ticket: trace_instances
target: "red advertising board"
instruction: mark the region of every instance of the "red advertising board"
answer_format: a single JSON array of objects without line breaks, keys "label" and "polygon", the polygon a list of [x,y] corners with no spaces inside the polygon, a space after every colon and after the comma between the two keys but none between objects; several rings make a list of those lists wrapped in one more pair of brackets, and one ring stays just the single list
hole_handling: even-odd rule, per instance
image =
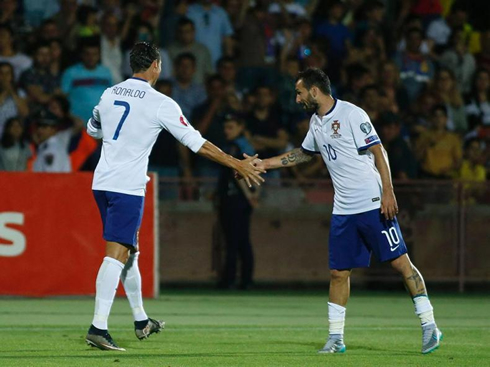
[{"label": "red advertising board", "polygon": [[[18,173],[0,172],[0,295],[33,296],[91,295],[95,293],[95,282],[98,270],[105,253],[105,242],[102,237],[102,226],[99,212],[91,192],[92,173],[55,174],[22,172]],[[143,296],[148,297],[157,296],[158,281],[157,272],[156,218],[155,176],[147,185],[143,220],[140,232],[140,252],[139,263],[143,284]],[[119,293],[123,294],[123,288],[120,284]]]}]

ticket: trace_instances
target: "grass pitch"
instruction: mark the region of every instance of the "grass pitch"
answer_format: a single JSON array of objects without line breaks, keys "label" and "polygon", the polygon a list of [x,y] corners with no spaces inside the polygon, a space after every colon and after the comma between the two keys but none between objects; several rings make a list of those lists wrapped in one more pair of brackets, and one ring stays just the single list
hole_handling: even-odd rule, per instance
[{"label": "grass pitch", "polygon": [[145,306],[149,315],[167,321],[166,330],[143,341],[138,341],[134,335],[127,299],[116,299],[110,321],[110,332],[119,345],[126,348],[127,352],[103,352],[85,345],[84,336],[91,321],[94,303],[90,298],[70,299],[0,299],[0,366],[132,366],[172,366],[357,366],[490,366],[490,297],[470,295],[431,295],[437,320],[444,334],[444,340],[440,349],[429,355],[421,355],[421,330],[409,298],[403,293],[386,294],[354,292],[347,309],[346,336],[347,353],[343,355],[317,355],[317,350],[322,347],[328,334],[327,323],[327,294],[307,292],[276,292],[228,293],[196,291],[164,291],[158,300],[147,300]]}]

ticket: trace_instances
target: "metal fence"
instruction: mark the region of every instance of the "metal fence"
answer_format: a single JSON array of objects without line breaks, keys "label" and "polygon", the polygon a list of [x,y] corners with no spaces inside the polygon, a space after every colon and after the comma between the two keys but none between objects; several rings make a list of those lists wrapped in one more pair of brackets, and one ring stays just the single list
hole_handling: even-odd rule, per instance
[{"label": "metal fence", "polygon": [[[449,181],[410,181],[395,183],[395,190],[400,210],[398,217],[411,259],[423,273],[426,281],[455,283],[462,292],[468,283],[490,282],[490,185]],[[269,180],[262,190],[260,206],[253,214],[251,234],[255,257],[255,282],[288,284],[299,283],[320,283],[329,281],[328,260],[328,234],[333,201],[333,191],[330,180],[297,181],[293,180]],[[215,281],[222,263],[224,247],[213,203],[216,182],[211,179],[184,181],[177,179],[159,178],[160,239],[160,271],[162,283],[209,283]],[[353,274],[353,282],[362,283],[399,281],[398,277],[387,264],[378,264],[374,262],[369,269],[358,269]]]}]

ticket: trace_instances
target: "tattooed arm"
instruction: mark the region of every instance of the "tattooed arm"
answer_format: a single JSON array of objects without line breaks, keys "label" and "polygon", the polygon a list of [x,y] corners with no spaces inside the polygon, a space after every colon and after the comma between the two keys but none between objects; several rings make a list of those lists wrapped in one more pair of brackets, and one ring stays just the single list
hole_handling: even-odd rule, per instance
[{"label": "tattooed arm", "polygon": [[257,159],[253,162],[256,167],[267,170],[268,169],[273,169],[285,167],[291,167],[300,164],[308,162],[313,158],[313,156],[301,148],[296,148],[291,151],[275,157],[268,158],[263,160]]}]

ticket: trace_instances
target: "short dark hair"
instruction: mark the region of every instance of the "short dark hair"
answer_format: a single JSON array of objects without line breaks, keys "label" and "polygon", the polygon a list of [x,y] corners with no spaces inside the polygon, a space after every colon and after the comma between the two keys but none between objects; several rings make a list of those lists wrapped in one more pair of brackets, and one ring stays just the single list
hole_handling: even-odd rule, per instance
[{"label": "short dark hair", "polygon": [[217,62],[217,67],[218,69],[224,65],[226,63],[233,63],[231,64],[235,65],[235,59],[231,57],[227,56],[223,56],[225,57],[221,57]]},{"label": "short dark hair", "polygon": [[177,23],[177,27],[179,28],[187,25],[191,25],[195,30],[195,25],[193,21],[190,19],[186,17],[181,17]]},{"label": "short dark hair", "polygon": [[442,111],[446,117],[448,116],[448,112],[446,106],[443,104],[437,104],[433,106],[431,110],[431,115],[434,115],[436,111]]},{"label": "short dark hair", "polygon": [[331,95],[331,85],[330,81],[328,77],[321,69],[317,68],[309,68],[299,73],[296,82],[302,80],[304,85],[307,90],[309,90],[314,86],[320,89],[321,92],[327,95]]},{"label": "short dark hair", "polygon": [[180,54],[175,58],[174,65],[178,65],[185,59],[191,60],[194,65],[196,65],[196,58],[193,53],[187,52],[185,52]]},{"label": "short dark hair", "polygon": [[130,65],[133,73],[143,72],[147,70],[155,60],[160,60],[160,54],[158,49],[155,45],[145,42],[137,42],[133,47],[130,53]]}]

